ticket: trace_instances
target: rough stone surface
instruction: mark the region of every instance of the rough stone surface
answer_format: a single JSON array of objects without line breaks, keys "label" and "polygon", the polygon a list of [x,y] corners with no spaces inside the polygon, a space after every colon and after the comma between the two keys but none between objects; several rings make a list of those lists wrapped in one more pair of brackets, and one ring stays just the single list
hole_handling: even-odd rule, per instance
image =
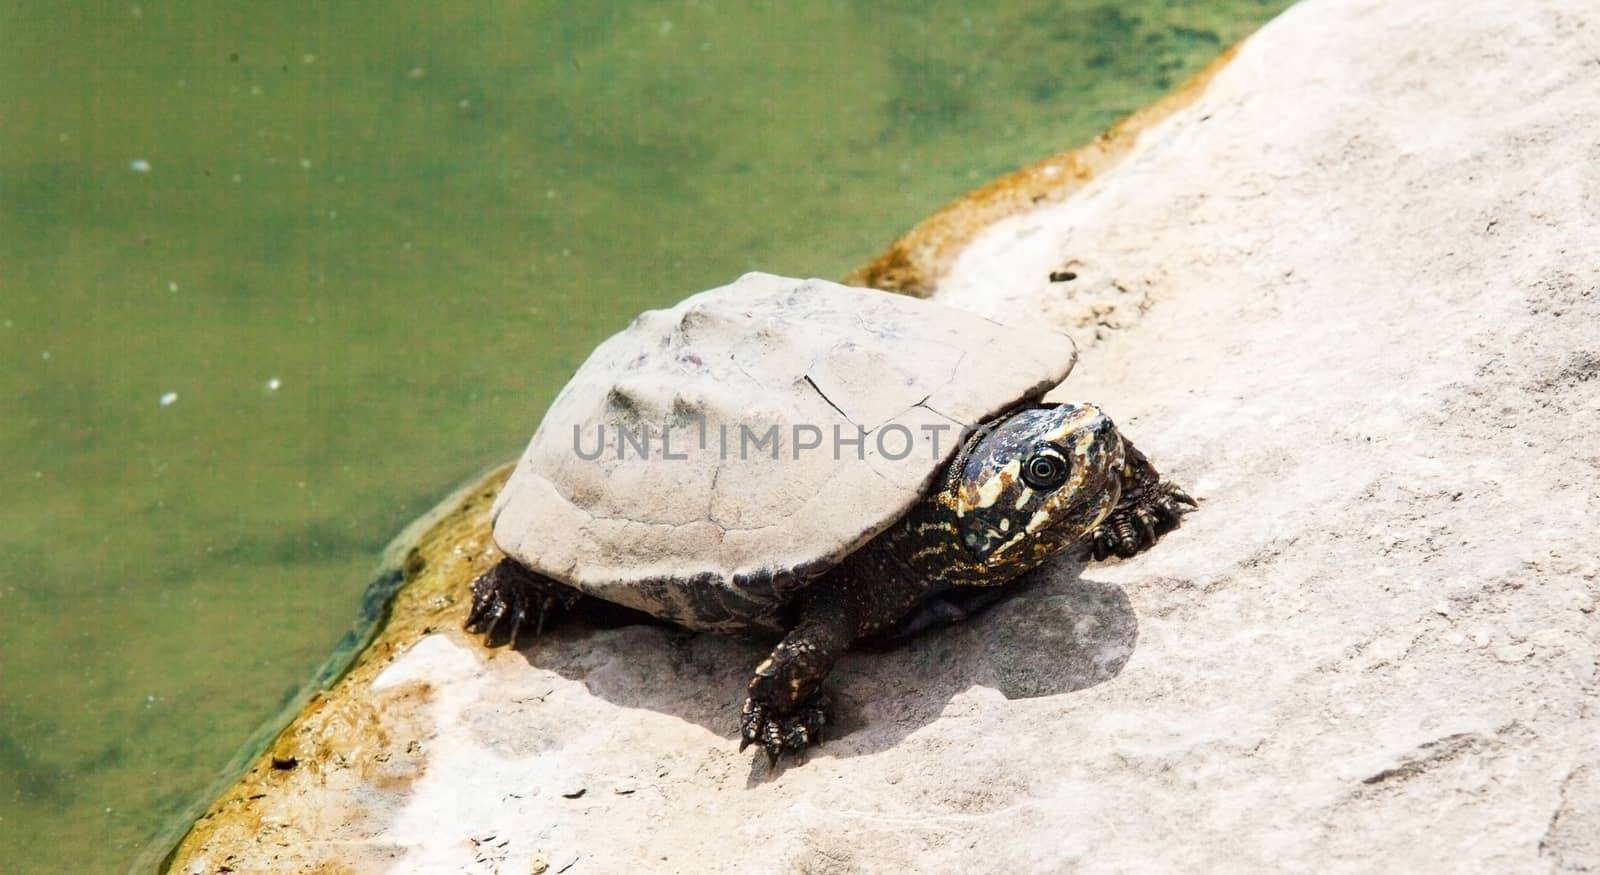
[{"label": "rough stone surface", "polygon": [[672,308],[648,312],[597,347],[550,406],[494,508],[494,541],[523,565],[601,597],[698,630],[780,633],[779,608],[811,579],[905,515],[959,446],[961,433],[1027,400],[1035,400],[1067,377],[1078,357],[1071,337],[1045,327],[1004,325],[935,303],[817,280],[750,273],[731,284],[691,296]]},{"label": "rough stone surface", "polygon": [[[844,725],[803,764],[775,773],[734,749],[735,706],[759,645],[648,628],[562,631],[521,652],[490,652],[448,627],[375,657],[328,698],[349,714],[346,729],[298,723],[274,751],[300,764],[224,799],[179,851],[180,871],[797,871],[1213,870],[1590,871],[1600,869],[1600,565],[1594,539],[1600,515],[1600,113],[1600,15],[1560,0],[1305,1],[1250,40],[1192,104],[1146,132],[1121,164],[1065,200],[997,222],[965,248],[932,294],[1002,320],[1049,322],[1075,331],[1087,352],[1068,389],[1103,404],[1142,448],[1203,504],[1154,550],[1126,563],[1050,565],[1027,591],[978,618],[885,654],[852,654],[834,676]],[[460,616],[460,593],[440,592],[440,617]]]}]

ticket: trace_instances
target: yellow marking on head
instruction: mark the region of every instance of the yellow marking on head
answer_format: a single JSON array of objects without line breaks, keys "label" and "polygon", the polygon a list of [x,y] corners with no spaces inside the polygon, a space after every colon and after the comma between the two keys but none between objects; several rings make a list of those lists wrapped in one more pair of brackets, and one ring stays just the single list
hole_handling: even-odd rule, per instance
[{"label": "yellow marking on head", "polygon": [[1002,518],[999,523],[999,530],[1003,533],[1009,531],[1010,525],[1010,518]]},{"label": "yellow marking on head", "polygon": [[991,562],[998,556],[1024,540],[1025,533],[1019,533],[989,552],[988,558]]},{"label": "yellow marking on head", "polygon": [[1064,420],[1053,430],[1042,436],[1044,440],[1053,443],[1059,443],[1080,426],[1083,411],[1079,410],[1079,414]]},{"label": "yellow marking on head", "polygon": [[980,486],[977,492],[978,500],[975,507],[985,509],[994,505],[1007,487],[1016,479],[1021,467],[1021,460],[1013,460]]},{"label": "yellow marking on head", "polygon": [[1091,525],[1087,527],[1086,531],[1092,531],[1095,527],[1099,526],[1114,508],[1114,503],[1109,494],[1101,496],[1099,503],[1098,512]]},{"label": "yellow marking on head", "polygon": [[1032,489],[1024,484],[1015,504],[1015,509],[1020,510],[1026,506],[1032,495]]},{"label": "yellow marking on head", "polygon": [[1041,509],[1034,514],[1029,521],[1026,527],[1026,533],[1031,534],[1038,531],[1041,528],[1049,521],[1051,516],[1047,509]]}]

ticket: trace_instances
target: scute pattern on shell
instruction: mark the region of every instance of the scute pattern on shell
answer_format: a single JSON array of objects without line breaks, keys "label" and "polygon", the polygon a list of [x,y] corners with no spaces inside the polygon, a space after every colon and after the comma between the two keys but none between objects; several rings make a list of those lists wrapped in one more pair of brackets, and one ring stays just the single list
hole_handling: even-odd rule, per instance
[{"label": "scute pattern on shell", "polygon": [[[1049,390],[1067,376],[1077,357],[1071,339],[1053,332],[999,323],[928,302],[826,282],[752,273],[727,286],[696,294],[670,309],[647,312],[596,349],[554,401],[495,506],[495,538],[500,547],[527,567],[596,595],[695,628],[729,631],[774,628],[776,609],[793,593],[907,512],[956,448],[959,431]],[[834,434],[851,439],[866,429],[864,448],[835,450]],[[646,454],[622,436],[650,434]],[[797,426],[821,447],[796,448]],[[755,443],[776,427],[776,445]],[[910,453],[894,459],[910,436]]]}]

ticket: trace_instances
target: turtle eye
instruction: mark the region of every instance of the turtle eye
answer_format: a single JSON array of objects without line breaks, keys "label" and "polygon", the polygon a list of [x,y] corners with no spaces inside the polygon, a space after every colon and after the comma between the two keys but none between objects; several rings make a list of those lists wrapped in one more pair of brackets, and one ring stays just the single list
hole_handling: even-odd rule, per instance
[{"label": "turtle eye", "polygon": [[1058,452],[1051,448],[1041,448],[1025,461],[1022,467],[1022,478],[1029,487],[1038,490],[1047,490],[1056,488],[1066,480],[1069,470],[1067,460]]}]

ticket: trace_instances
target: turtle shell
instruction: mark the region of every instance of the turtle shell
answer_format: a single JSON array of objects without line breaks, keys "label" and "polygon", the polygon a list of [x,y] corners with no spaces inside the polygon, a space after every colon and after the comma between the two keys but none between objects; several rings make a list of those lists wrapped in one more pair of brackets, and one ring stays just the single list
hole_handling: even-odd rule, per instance
[{"label": "turtle shell", "polygon": [[726,286],[697,294],[669,309],[647,312],[597,347],[552,404],[493,508],[497,546],[526,567],[589,593],[692,628],[725,631],[774,630],[781,607],[796,591],[906,514],[960,446],[961,432],[1050,389],[1067,376],[1077,357],[1071,338],[1045,329],[1003,324],[927,301],[827,282],[751,273]]}]

